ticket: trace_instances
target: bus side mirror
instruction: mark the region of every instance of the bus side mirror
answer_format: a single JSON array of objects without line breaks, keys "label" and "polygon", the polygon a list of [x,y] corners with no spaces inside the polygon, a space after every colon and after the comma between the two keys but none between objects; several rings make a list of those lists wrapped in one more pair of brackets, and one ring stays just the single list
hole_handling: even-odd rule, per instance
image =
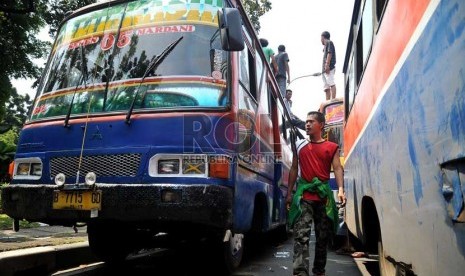
[{"label": "bus side mirror", "polygon": [[244,48],[244,40],[242,34],[242,26],[241,17],[239,11],[235,8],[224,8],[218,11],[218,18],[220,33],[221,42],[223,50],[228,51],[242,51]]}]

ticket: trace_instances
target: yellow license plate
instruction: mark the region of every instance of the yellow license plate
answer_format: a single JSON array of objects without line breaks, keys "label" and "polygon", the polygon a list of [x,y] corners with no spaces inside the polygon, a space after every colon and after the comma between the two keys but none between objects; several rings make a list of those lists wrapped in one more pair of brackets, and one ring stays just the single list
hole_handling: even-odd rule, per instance
[{"label": "yellow license plate", "polygon": [[83,210],[91,210],[96,209],[101,210],[102,191],[98,190],[99,191],[54,191],[53,198],[53,209],[60,209]]}]

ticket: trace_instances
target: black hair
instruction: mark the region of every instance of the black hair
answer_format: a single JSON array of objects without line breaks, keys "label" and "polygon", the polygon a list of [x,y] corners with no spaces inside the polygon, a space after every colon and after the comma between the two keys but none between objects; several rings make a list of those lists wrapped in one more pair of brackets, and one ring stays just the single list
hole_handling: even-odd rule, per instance
[{"label": "black hair", "polygon": [[285,51],[285,46],[283,45],[279,45],[278,50],[278,51],[283,52]]},{"label": "black hair", "polygon": [[266,39],[262,38],[259,39],[259,40],[262,47],[267,47],[269,43],[268,42]]},{"label": "black hair", "polygon": [[323,113],[316,111],[312,111],[308,112],[307,116],[315,116],[318,122],[321,123],[325,124],[325,117]]},{"label": "black hair", "polygon": [[325,31],[320,35],[327,39],[330,39],[330,33],[327,31]]}]

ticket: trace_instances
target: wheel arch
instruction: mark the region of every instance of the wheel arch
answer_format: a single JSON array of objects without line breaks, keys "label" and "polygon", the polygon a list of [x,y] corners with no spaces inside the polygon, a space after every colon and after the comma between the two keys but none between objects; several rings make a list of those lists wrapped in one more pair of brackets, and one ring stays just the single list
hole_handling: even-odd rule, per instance
[{"label": "wheel arch", "polygon": [[269,212],[269,208],[268,204],[267,197],[263,192],[260,192],[255,195],[254,204],[253,214],[252,218],[251,231],[256,233],[260,233],[266,231],[269,227],[269,220],[268,216]]},{"label": "wheel arch", "polygon": [[382,241],[382,236],[380,224],[377,209],[375,204],[373,198],[366,196],[362,198],[361,207],[361,216],[363,239],[363,243],[366,251],[373,254],[377,254],[378,248],[378,241]]}]

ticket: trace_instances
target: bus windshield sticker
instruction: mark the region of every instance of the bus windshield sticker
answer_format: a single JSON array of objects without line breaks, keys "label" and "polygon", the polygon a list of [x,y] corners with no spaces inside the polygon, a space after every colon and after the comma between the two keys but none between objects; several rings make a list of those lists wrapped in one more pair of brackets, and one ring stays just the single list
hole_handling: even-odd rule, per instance
[{"label": "bus windshield sticker", "polygon": [[326,118],[326,124],[329,124],[340,123],[343,121],[344,117],[344,108],[343,104],[339,104],[341,105],[333,105],[327,106],[325,110]]},{"label": "bus windshield sticker", "polygon": [[[194,32],[196,28],[192,25],[178,24],[184,21],[193,23],[213,26],[217,27],[217,10],[223,6],[223,0],[212,1],[208,3],[204,0],[188,0],[184,1],[162,0],[154,0],[150,1],[136,1],[128,4],[127,10],[121,26],[122,31],[130,31],[137,30],[137,35],[150,34],[157,34],[171,32]],[[73,47],[77,47],[81,44],[96,44],[101,37],[116,33],[121,21],[120,15],[124,6],[118,5],[89,13],[73,18],[64,24],[57,36],[57,41],[54,47],[53,52],[59,48],[65,46],[70,46],[74,43]],[[171,21],[175,25],[168,25]]]}]

